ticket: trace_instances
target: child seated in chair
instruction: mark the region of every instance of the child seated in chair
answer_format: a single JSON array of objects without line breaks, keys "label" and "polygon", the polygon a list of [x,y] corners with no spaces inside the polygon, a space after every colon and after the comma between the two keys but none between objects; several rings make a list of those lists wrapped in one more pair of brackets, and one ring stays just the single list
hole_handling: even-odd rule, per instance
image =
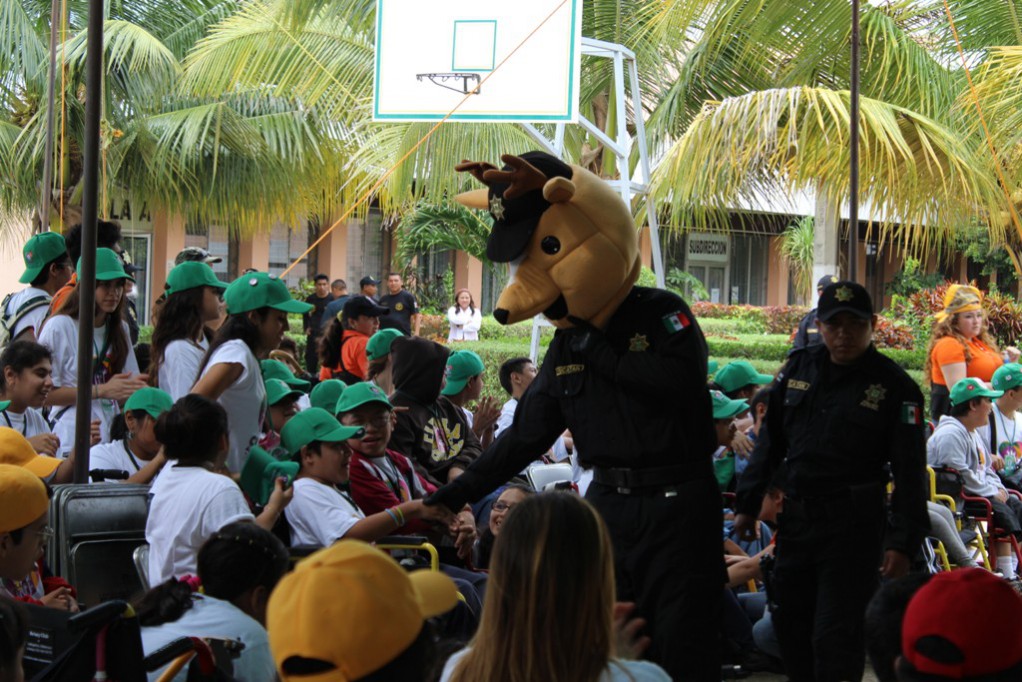
[{"label": "child seated in chair", "polygon": [[[1022,537],[1022,502],[1009,494],[990,464],[991,456],[977,429],[987,423],[992,407],[991,399],[1000,397],[1003,392],[992,390],[977,378],[965,378],[956,383],[950,391],[951,414],[942,416],[933,434],[927,442],[927,462],[934,467],[949,467],[958,471],[962,478],[965,492],[970,495],[987,498],[992,506],[995,525],[1018,538]],[[998,542],[996,568],[1006,579],[1016,579],[1009,545]]]},{"label": "child seated in chair", "polygon": [[53,530],[49,527],[49,491],[38,475],[28,468],[11,464],[0,464],[0,576],[0,596],[74,612],[79,610],[73,589],[65,581],[47,583],[42,562],[46,544]]},{"label": "child seated in chair", "polygon": [[[134,605],[141,627],[143,650],[148,655],[182,637],[212,638],[237,641],[244,645],[239,658],[234,661],[232,678],[244,682],[258,682],[275,679],[276,673],[265,628],[267,603],[271,592],[288,568],[288,551],[273,534],[250,522],[236,522],[223,527],[209,538],[198,551],[197,568],[202,593],[194,592],[190,582],[173,578],[151,589]],[[149,680],[159,679],[161,670],[149,674]],[[186,668],[174,680],[184,680],[188,673]]]},{"label": "child seated in chair", "polygon": [[292,417],[282,429],[282,445],[301,466],[294,484],[294,498],[284,513],[291,527],[291,545],[328,546],[343,538],[372,542],[393,534],[411,520],[426,519],[447,522],[447,512],[424,506],[420,500],[408,500],[366,517],[348,492],[341,488],[349,483],[349,468],[352,452],[346,441],[365,433],[361,426],[343,426],[328,412],[319,408],[310,408]]}]

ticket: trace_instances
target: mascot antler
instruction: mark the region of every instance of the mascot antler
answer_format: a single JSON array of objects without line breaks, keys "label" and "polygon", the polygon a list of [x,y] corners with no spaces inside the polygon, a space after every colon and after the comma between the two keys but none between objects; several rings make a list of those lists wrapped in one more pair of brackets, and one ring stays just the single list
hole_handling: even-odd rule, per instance
[{"label": "mascot antler", "polygon": [[491,164],[484,162],[463,161],[455,167],[458,172],[468,172],[479,181],[488,186],[499,183],[504,183],[508,185],[502,196],[508,199],[514,199],[530,191],[543,188],[548,179],[545,174],[528,162],[517,156],[504,154],[500,159],[512,169],[507,171],[500,170]]}]

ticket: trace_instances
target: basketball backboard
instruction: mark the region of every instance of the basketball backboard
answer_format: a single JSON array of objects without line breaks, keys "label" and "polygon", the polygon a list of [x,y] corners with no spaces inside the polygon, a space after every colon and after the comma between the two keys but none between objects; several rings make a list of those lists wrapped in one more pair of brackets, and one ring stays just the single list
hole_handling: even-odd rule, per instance
[{"label": "basketball backboard", "polygon": [[576,122],[578,113],[577,101],[580,64],[582,0],[517,0],[513,3],[486,0],[377,0],[376,58],[374,92],[374,121],[425,121],[442,119],[470,93],[474,91],[448,120],[530,122]]}]

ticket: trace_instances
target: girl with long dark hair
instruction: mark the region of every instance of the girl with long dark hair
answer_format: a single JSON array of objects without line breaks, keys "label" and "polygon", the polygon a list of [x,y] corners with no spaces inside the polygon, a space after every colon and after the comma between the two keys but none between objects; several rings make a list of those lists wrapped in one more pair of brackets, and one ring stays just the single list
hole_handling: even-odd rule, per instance
[{"label": "girl with long dark hair", "polygon": [[227,469],[240,474],[252,446],[258,443],[268,408],[260,363],[278,346],[288,327],[288,313],[303,313],[312,309],[311,305],[293,300],[285,284],[274,276],[257,271],[238,277],[224,292],[228,316],[217,332],[199,370],[199,378],[191,391],[219,402],[231,416]]},{"label": "girl with long dark hair", "polygon": [[52,352],[54,389],[48,395],[48,403],[56,408],[53,414],[54,430],[60,441],[58,455],[65,456],[73,446],[77,395],[79,318],[83,314],[91,314],[94,318],[91,413],[94,420],[99,420],[101,442],[110,442],[110,428],[115,416],[120,413],[120,405],[136,391],[146,385],[147,376],[139,373],[139,366],[130,342],[129,330],[123,315],[125,282],[134,279],[125,272],[121,258],[112,249],[98,248],[96,254],[95,310],[86,312],[81,310],[81,286],[76,287],[53,317],[45,321],[38,341]]},{"label": "girl with long dark hair", "polygon": [[188,393],[198,378],[199,369],[213,335],[207,324],[218,319],[224,290],[228,286],[217,278],[207,263],[190,261],[179,264],[168,275],[161,315],[154,328],[151,344],[150,382],[168,393],[174,401]]}]

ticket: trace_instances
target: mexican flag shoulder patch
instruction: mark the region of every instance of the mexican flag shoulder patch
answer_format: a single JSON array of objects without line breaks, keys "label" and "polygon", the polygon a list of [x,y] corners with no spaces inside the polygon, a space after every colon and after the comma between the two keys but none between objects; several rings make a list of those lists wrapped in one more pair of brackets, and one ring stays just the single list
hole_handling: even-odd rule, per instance
[{"label": "mexican flag shoulder patch", "polygon": [[687,315],[680,311],[668,314],[661,319],[663,323],[669,333],[675,333],[683,330],[691,325],[691,321]]},{"label": "mexican flag shoulder patch", "polygon": [[915,403],[909,402],[903,402],[901,408],[901,422],[905,424],[920,426],[923,422],[921,406]]}]

